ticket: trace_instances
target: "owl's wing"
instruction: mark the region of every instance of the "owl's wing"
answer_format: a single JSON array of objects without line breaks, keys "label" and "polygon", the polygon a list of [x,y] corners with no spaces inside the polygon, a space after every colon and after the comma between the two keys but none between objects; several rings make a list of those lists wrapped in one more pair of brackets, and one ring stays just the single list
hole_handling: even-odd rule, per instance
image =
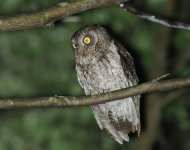
[{"label": "owl's wing", "polygon": [[[133,59],[127,50],[127,49],[124,48],[120,43],[116,41],[115,44],[118,49],[118,53],[120,54],[121,63],[125,74],[128,82],[128,85],[131,86],[137,85],[138,81],[138,78],[136,73],[134,64]],[[136,109],[137,115],[139,119],[140,120],[140,115],[139,109],[140,105],[140,95],[135,96],[131,97],[133,100],[135,108]],[[138,136],[140,133],[140,122],[139,120],[138,130],[137,130],[138,132]]]},{"label": "owl's wing", "polygon": [[127,50],[127,49],[124,48],[120,43],[116,41],[115,44],[116,45],[118,49],[118,53],[120,54],[121,62],[124,72],[127,78],[127,79],[131,81],[133,85],[136,85],[138,82],[138,77],[137,77],[134,64],[133,59]]}]

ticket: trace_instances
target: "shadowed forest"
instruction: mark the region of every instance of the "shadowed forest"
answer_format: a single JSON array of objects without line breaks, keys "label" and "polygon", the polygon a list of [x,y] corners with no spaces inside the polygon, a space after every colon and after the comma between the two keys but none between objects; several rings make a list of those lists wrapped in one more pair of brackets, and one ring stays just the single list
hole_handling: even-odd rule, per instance
[{"label": "shadowed forest", "polygon": [[[154,79],[167,73],[171,75],[167,78],[180,78],[190,76],[190,31],[186,30],[169,28],[140,18],[135,15],[130,13],[115,5],[110,5],[105,7],[89,10],[60,20],[55,22],[54,26],[40,28],[15,31],[0,32],[0,98],[11,97],[32,97],[62,95],[69,96],[80,96],[85,94],[79,85],[76,77],[74,55],[71,45],[71,37],[76,30],[85,25],[92,24],[100,24],[104,26],[114,38],[121,42],[130,52],[134,59],[137,74],[141,83]],[[141,102],[141,120],[142,128],[140,138],[135,134],[131,134],[130,142],[120,145],[108,136],[105,131],[100,130],[91,111],[90,107],[58,108],[46,108],[14,110],[0,110],[0,150],[106,150],[122,150],[126,149],[131,150],[190,150],[190,87],[167,92],[155,93],[142,95]],[[134,0],[130,2],[138,6],[139,9],[151,12],[155,15],[162,16],[183,22],[190,23],[190,2],[187,0],[144,0],[140,1]],[[0,5],[0,16],[7,16],[15,14],[29,13],[44,9],[54,5],[60,2],[60,0],[1,0]]]}]

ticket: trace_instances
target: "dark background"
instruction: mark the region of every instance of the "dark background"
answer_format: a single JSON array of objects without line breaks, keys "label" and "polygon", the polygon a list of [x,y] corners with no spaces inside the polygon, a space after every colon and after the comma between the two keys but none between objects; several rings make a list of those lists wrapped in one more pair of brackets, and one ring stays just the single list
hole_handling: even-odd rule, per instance
[{"label": "dark background", "polygon": [[[117,6],[106,7],[87,11],[65,19],[56,22],[54,28],[44,28],[6,32],[0,32],[0,97],[29,97],[44,96],[63,95],[78,96],[84,94],[76,79],[74,56],[71,46],[71,36],[76,30],[85,25],[95,23],[104,25],[115,38],[124,44],[129,50],[134,58],[137,72],[140,79],[140,83],[153,79],[167,73],[171,74],[169,78],[180,77],[186,77],[190,75],[190,31],[168,28],[139,18],[123,10]],[[140,149],[144,150],[151,149],[190,150],[190,98],[189,87],[183,89],[160,93],[143,95],[141,101],[141,112],[142,130],[140,138],[133,134],[130,139],[130,143],[119,145],[108,136],[105,132],[101,131],[96,123],[91,111],[89,107],[69,108],[23,109],[25,110],[0,110],[0,150],[97,150],[101,149],[108,150],[120,149],[121,150],[128,149],[133,150]],[[190,2],[187,0],[143,0],[140,2],[136,1],[131,1],[143,10],[147,10],[155,14],[186,22],[190,22]],[[60,0],[0,0],[0,12],[1,16],[16,14],[33,12],[44,9],[56,4]]]}]

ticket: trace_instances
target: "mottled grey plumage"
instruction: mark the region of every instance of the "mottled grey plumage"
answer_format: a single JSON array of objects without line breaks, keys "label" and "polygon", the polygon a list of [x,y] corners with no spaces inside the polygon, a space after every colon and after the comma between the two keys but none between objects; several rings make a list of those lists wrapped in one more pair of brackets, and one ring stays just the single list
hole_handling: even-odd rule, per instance
[{"label": "mottled grey plumage", "polygon": [[[138,80],[135,70],[132,57],[126,49],[118,42],[113,39],[107,32],[104,28],[98,25],[90,25],[84,27],[80,29],[73,35],[72,40],[76,61],[76,66],[77,76],[79,83],[84,90],[87,95],[92,95],[124,88],[135,85],[137,84]],[[120,100],[91,106],[94,115],[100,128],[103,129],[104,127],[116,141],[122,144],[124,140],[129,141],[128,133],[137,131],[139,136],[140,130],[140,116],[139,112],[140,100],[139,102],[140,96],[136,96],[127,98]]]}]

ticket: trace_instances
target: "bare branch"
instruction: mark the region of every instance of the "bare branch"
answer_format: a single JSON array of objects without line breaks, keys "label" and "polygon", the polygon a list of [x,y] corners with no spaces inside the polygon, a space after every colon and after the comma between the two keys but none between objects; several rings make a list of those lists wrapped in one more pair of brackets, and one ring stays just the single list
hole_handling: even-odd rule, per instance
[{"label": "bare branch", "polygon": [[30,98],[5,98],[0,100],[0,109],[11,109],[22,108],[43,107],[60,107],[81,106],[86,106],[103,103],[129,97],[136,95],[154,92],[165,91],[167,91],[183,87],[190,86],[190,76],[189,78],[181,79],[172,79],[163,81],[155,82],[150,82],[144,83],[139,85],[124,89],[106,93],[98,95],[89,96],[81,97],[74,97],[58,96],[50,97]]},{"label": "bare branch", "polygon": [[156,78],[157,79],[152,80],[153,83],[157,82],[169,76],[171,74],[168,73],[166,74],[165,74],[161,76]]},{"label": "bare branch", "polygon": [[30,28],[35,28],[47,25],[48,26],[52,24],[57,20],[61,19],[61,18],[69,16],[86,10],[103,6],[113,3],[118,3],[126,1],[127,0],[80,0],[82,1],[78,1],[67,4],[68,3],[60,3],[57,5],[48,9],[34,13],[28,14],[23,14],[5,18],[6,17],[0,17],[0,30],[3,31],[14,30],[18,30]]},{"label": "bare branch", "polygon": [[45,26],[52,26],[55,21],[65,17],[71,16],[71,15],[91,9],[107,5],[112,3],[121,3],[120,7],[124,8],[124,10],[126,10],[136,15],[141,18],[146,19],[150,21],[158,23],[168,27],[175,28],[190,30],[190,24],[182,23],[184,22],[173,21],[162,17],[156,16],[138,9],[133,5],[129,3],[122,3],[120,2],[125,2],[126,0],[83,0],[79,1],[73,2],[69,3],[60,3],[55,6],[45,10],[29,14],[22,14],[10,17],[0,17],[0,31],[17,30],[32,28],[35,28]]},{"label": "bare branch", "polygon": [[176,28],[181,29],[190,30],[190,24],[185,23],[177,21],[173,21],[159,16],[156,16],[152,14],[142,11],[136,8],[133,4],[126,2],[127,3],[122,3],[121,2],[120,7],[129,12],[141,18],[157,23],[171,28]]}]

